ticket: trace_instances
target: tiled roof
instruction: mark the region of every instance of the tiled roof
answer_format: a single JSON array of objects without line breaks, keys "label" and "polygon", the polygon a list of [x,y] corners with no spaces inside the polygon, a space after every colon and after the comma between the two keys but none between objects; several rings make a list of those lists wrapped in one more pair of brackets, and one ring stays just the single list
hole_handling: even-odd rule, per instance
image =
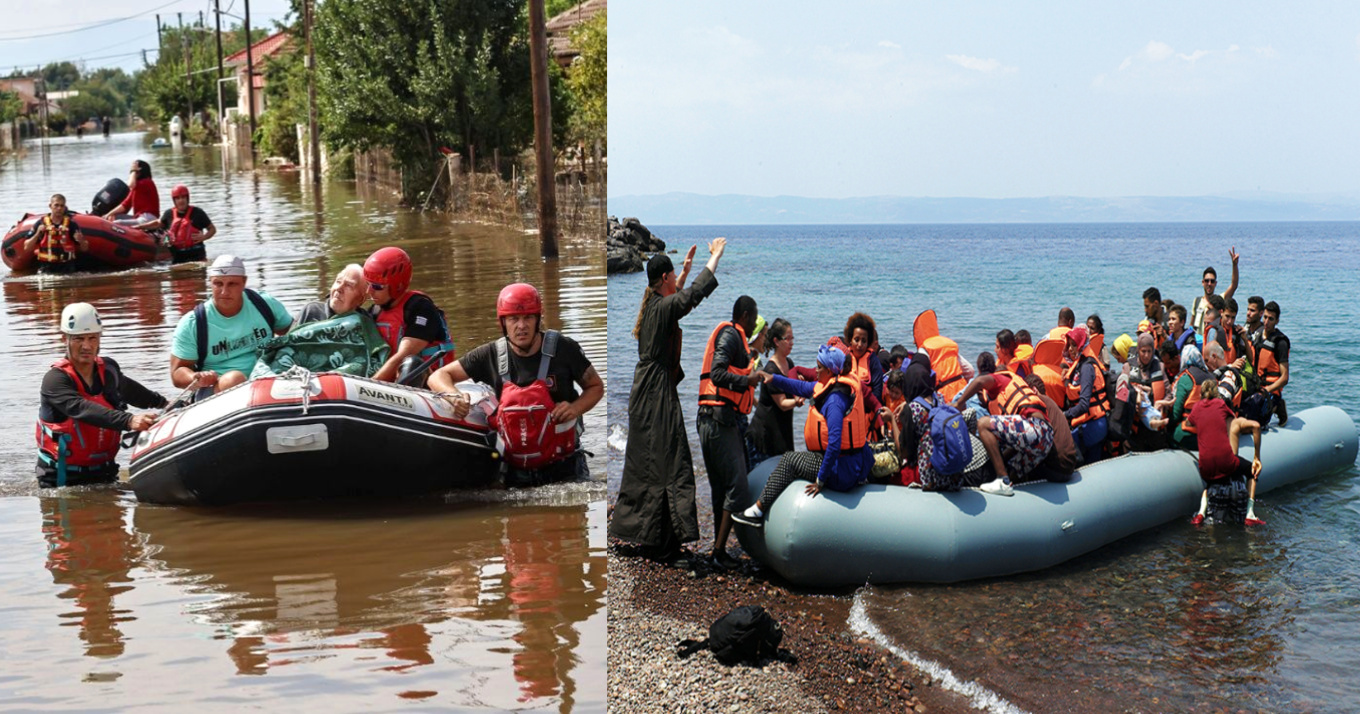
[{"label": "tiled roof", "polygon": [[[276,54],[287,46],[292,37],[285,31],[281,31],[255,43],[251,48],[252,64],[258,65],[266,57]],[[227,57],[222,61],[227,65],[244,65],[247,60],[247,51],[243,49]]]}]

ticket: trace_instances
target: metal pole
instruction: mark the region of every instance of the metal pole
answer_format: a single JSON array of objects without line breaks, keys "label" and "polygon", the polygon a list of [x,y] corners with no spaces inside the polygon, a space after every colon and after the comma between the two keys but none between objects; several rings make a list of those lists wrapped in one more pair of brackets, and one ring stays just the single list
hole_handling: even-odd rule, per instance
[{"label": "metal pole", "polygon": [[178,22],[180,33],[179,39],[184,51],[185,68],[186,76],[186,96],[188,107],[184,129],[186,131],[193,116],[192,83],[191,58],[191,49],[187,34],[185,33],[182,16],[182,11],[178,15]]},{"label": "metal pole", "polygon": [[160,15],[156,14],[156,19],[158,38],[158,50],[163,48],[162,24],[160,19]]},{"label": "metal pole", "polygon": [[542,258],[554,258],[558,257],[554,165],[551,126],[551,112],[548,79],[548,57],[545,24],[544,0],[530,0],[530,34],[533,106],[535,123],[535,136],[536,170],[538,197],[538,220]]},{"label": "metal pole", "polygon": [[246,89],[248,96],[249,122],[250,131],[249,142],[251,157],[251,168],[255,169],[255,154],[254,135],[256,131],[256,105],[255,101],[252,40],[251,36],[249,0],[244,1],[244,27],[247,46],[246,50],[247,58],[247,76]]},{"label": "metal pole", "polygon": [[314,49],[312,38],[314,26],[314,0],[304,0],[304,17],[306,34],[307,54],[305,59],[308,79],[308,96],[310,163],[311,180],[315,184],[319,184],[321,180],[319,138],[317,112],[315,78],[316,73]]},{"label": "metal pole", "polygon": [[214,4],[216,28],[215,32],[217,64],[217,82],[215,82],[218,108],[217,119],[218,128],[220,129],[224,110],[224,99],[221,81],[223,77],[223,53],[221,39],[221,25],[220,0],[214,0]]}]

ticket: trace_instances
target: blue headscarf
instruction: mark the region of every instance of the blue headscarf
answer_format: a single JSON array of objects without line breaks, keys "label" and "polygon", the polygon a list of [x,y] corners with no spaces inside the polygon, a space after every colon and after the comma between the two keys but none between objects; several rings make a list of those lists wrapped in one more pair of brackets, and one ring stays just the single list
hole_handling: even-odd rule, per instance
[{"label": "blue headscarf", "polygon": [[838,349],[829,345],[823,344],[818,348],[817,362],[837,375],[842,373],[844,365],[845,353]]},{"label": "blue headscarf", "polygon": [[1182,350],[1180,358],[1181,362],[1181,369],[1184,370],[1190,366],[1198,366],[1201,370],[1209,371],[1198,348],[1192,342],[1185,346]]}]

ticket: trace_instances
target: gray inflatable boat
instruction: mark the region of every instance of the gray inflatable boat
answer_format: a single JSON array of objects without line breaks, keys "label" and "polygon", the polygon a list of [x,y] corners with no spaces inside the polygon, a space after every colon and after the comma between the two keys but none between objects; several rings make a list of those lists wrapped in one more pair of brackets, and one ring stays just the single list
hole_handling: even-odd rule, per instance
[{"label": "gray inflatable boat", "polygon": [[[868,485],[847,493],[827,491],[810,498],[796,482],[775,501],[762,529],[736,524],[737,535],[745,551],[794,583],[822,587],[894,582],[953,582],[1033,571],[1053,566],[1122,538],[1177,519],[1189,519],[1199,505],[1202,488],[1194,453],[1169,450],[1118,457],[1082,469],[1067,483],[1042,482],[1018,485],[1014,497],[994,496],[970,489],[957,492],[930,492],[896,486]],[[1326,405],[1291,414],[1286,428],[1272,427],[1262,436],[1262,463],[1256,496],[1280,487],[1350,468],[1357,460],[1357,426],[1343,410]],[[748,494],[759,494],[778,458],[763,462],[748,476]],[[1243,437],[1240,454],[1251,459],[1251,438]]]}]

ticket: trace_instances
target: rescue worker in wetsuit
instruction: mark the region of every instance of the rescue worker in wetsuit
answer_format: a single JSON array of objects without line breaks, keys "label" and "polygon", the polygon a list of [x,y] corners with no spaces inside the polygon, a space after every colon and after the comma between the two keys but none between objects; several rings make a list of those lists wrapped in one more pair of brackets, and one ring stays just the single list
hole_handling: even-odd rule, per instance
[{"label": "rescue worker in wetsuit", "polygon": [[[455,362],[455,350],[444,314],[426,293],[410,289],[413,262],[403,249],[388,246],[375,251],[365,262],[363,268],[369,295],[373,301],[372,315],[391,351],[389,358],[372,378],[382,381],[402,381],[409,384],[425,385],[422,375]],[[408,358],[416,358],[404,366]]]},{"label": "rescue worker in wetsuit", "polygon": [[[586,454],[578,445],[583,417],[604,395],[603,382],[577,341],[554,330],[543,329],[543,304],[539,291],[530,284],[516,283],[503,288],[497,299],[497,314],[503,337],[476,347],[457,360],[436,370],[429,378],[429,388],[449,399],[456,418],[466,417],[470,405],[454,385],[469,379],[493,386],[505,407],[509,390],[529,390],[528,395],[537,399],[539,411],[547,411],[547,428],[532,429],[528,444],[514,434],[502,435],[504,474],[506,486],[531,486],[569,479],[588,478]],[[502,411],[497,422],[503,427],[511,417]]]},{"label": "rescue worker in wetsuit", "polygon": [[88,250],[88,243],[68,212],[66,198],[61,194],[54,194],[49,201],[50,213],[39,220],[35,227],[31,236],[24,242],[22,250],[27,253],[34,253],[41,267],[50,272],[66,272],[75,268],[78,254]]},{"label": "rescue worker in wetsuit", "polygon": [[171,256],[174,263],[206,260],[205,241],[213,237],[217,230],[211,220],[202,208],[190,205],[190,195],[188,187],[180,183],[172,189],[171,194],[173,205],[156,220],[137,225],[141,230],[156,230],[163,229],[168,233]]},{"label": "rescue worker in wetsuit", "polygon": [[118,465],[115,460],[123,431],[144,431],[156,422],[155,413],[133,414],[125,410],[130,405],[150,409],[164,408],[167,402],[164,397],[122,374],[115,360],[99,356],[102,324],[96,310],[89,303],[75,303],[62,310],[60,328],[64,336],[65,357],[54,363],[42,381],[40,406],[36,434],[39,451],[36,473],[42,487],[112,482],[117,479]]}]

